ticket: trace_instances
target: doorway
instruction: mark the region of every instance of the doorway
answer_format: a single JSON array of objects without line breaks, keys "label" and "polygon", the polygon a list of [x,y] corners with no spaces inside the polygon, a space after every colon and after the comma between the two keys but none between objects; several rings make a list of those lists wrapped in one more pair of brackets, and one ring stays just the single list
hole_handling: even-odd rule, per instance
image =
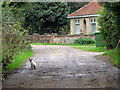
[{"label": "doorway", "polygon": [[85,34],[87,33],[86,30],[86,20],[84,18],[83,23],[83,30]]}]

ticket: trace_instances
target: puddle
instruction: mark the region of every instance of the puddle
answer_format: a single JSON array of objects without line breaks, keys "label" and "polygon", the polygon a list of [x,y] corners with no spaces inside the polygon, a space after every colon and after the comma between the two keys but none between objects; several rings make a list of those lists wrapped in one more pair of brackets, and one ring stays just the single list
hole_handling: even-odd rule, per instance
[{"label": "puddle", "polygon": [[77,63],[80,65],[85,65],[85,63]]},{"label": "puddle", "polygon": [[30,77],[35,75],[29,75]]},{"label": "puddle", "polygon": [[87,74],[77,74],[74,76],[80,78],[81,76],[85,76]]},{"label": "puddle", "polygon": [[52,76],[44,76],[41,78],[52,78]]},{"label": "puddle", "polygon": [[118,68],[114,67],[112,68],[117,71],[118,71]]},{"label": "puddle", "polygon": [[26,70],[24,70],[19,73],[23,73],[27,74]]},{"label": "puddle", "polygon": [[80,56],[86,57],[86,55],[82,55]]},{"label": "puddle", "polygon": [[107,65],[107,63],[106,62],[102,62],[102,65]]},{"label": "puddle", "polygon": [[73,74],[75,73],[69,72],[67,73],[69,74]]},{"label": "puddle", "polygon": [[63,59],[66,60],[68,59]]},{"label": "puddle", "polygon": [[64,78],[63,77],[59,77],[52,80],[56,81],[59,80],[64,80]]},{"label": "puddle", "polygon": [[75,75],[67,75],[67,77],[73,77]]}]

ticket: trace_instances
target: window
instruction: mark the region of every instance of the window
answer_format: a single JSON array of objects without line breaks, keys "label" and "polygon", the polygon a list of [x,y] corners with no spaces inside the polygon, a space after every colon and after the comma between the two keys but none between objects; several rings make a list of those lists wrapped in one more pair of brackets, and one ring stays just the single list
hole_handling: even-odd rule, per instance
[{"label": "window", "polygon": [[91,22],[93,22],[93,19],[91,19]]},{"label": "window", "polygon": [[94,22],[96,22],[96,19],[94,19]]},{"label": "window", "polygon": [[77,20],[75,20],[75,24],[80,24],[80,22],[77,18]]},{"label": "window", "polygon": [[96,19],[94,18],[92,18],[91,21],[91,23],[96,23]]},{"label": "window", "polygon": [[91,34],[94,34],[96,30],[96,19],[95,18],[91,18],[90,23],[91,21]]}]

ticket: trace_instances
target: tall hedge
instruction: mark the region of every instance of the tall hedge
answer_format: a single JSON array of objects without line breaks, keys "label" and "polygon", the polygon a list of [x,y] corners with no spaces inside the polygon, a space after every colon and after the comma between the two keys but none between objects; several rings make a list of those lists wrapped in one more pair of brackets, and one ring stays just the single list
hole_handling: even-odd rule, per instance
[{"label": "tall hedge", "polygon": [[103,3],[103,7],[102,11],[99,12],[100,15],[99,20],[98,18],[100,28],[99,29],[103,35],[106,43],[105,43],[107,47],[107,49],[111,49],[116,47],[118,40],[120,40],[120,9],[119,11],[120,7],[120,2],[105,2],[107,3]]}]

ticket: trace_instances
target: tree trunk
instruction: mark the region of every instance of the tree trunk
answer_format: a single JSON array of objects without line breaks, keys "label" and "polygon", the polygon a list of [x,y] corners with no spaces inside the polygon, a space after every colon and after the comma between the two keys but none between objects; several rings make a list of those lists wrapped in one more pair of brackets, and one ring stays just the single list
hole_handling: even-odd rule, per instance
[{"label": "tree trunk", "polygon": [[52,27],[50,27],[50,35],[52,32]]}]

